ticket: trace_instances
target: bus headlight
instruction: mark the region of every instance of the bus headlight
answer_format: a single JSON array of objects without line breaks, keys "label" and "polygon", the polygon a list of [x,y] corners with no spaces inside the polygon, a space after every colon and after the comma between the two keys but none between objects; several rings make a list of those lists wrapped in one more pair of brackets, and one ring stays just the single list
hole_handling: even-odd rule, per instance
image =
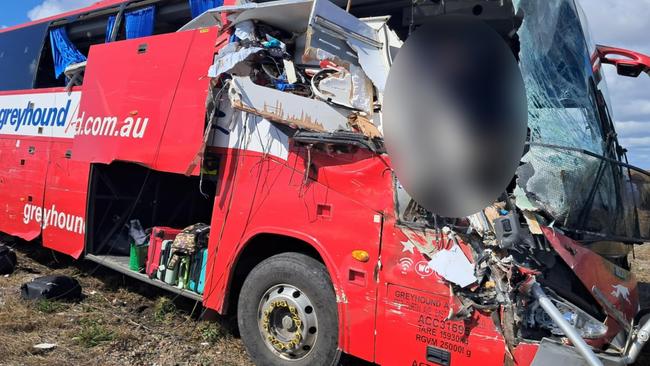
[{"label": "bus headlight", "polygon": [[[559,311],[562,313],[564,318],[578,331],[582,338],[587,339],[596,339],[605,335],[608,329],[607,326],[586,312],[574,305],[553,295],[548,295]],[[559,328],[543,309],[535,306],[534,315],[535,322],[542,328],[549,330],[553,335],[560,336],[565,336],[564,332]]]}]

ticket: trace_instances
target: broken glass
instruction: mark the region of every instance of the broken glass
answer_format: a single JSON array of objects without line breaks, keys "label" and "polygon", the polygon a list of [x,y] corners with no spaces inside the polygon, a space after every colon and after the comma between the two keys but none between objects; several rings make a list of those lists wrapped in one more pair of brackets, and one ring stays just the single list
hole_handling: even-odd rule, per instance
[{"label": "broken glass", "polygon": [[639,194],[631,184],[628,171],[619,164],[623,156],[618,145],[607,107],[604,82],[600,75],[595,76],[590,49],[577,6],[573,0],[519,0],[514,3],[525,16],[519,35],[521,43],[520,64],[526,85],[529,109],[529,146],[517,174],[516,202],[520,208],[542,212],[558,226],[573,232],[593,237],[636,239],[650,237],[650,231],[641,232],[637,212]]}]

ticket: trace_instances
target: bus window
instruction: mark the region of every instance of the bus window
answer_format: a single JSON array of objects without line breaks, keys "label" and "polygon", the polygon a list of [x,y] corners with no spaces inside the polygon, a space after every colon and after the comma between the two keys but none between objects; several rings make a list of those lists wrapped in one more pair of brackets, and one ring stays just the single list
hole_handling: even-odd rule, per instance
[{"label": "bus window", "polygon": [[[192,19],[189,0],[176,0],[174,1],[168,1],[152,4],[148,1],[133,3],[126,8],[119,24],[118,34],[115,40],[120,40],[137,38],[152,35],[171,33],[175,32]],[[153,21],[153,30],[151,33],[150,22]],[[126,30],[129,24],[133,29]]]},{"label": "bus window", "polygon": [[11,31],[0,33],[0,76],[0,91],[13,90],[32,89],[39,62],[39,58],[44,44],[48,27],[48,23],[41,23],[22,28],[16,29]]},{"label": "bus window", "polygon": [[[91,46],[97,44],[105,43],[107,23],[110,13],[103,12],[103,15],[94,16],[90,15],[80,20],[71,23],[57,22],[53,23],[49,30],[65,27],[65,34],[75,48],[83,55],[87,57]],[[53,59],[50,37],[50,31],[46,36],[46,41],[40,56],[38,71],[34,85],[35,88],[61,87],[66,86],[66,77],[62,75],[57,77],[55,73],[55,65]],[[79,83],[83,82],[80,79]]]},{"label": "bus window", "polygon": [[155,24],[154,34],[160,34],[176,32],[187,23],[192,20],[192,17],[190,7],[190,1],[186,0],[179,0],[175,1],[172,1],[157,5],[156,19]]},{"label": "bus window", "polygon": [[[50,29],[65,26],[67,36],[76,49],[83,55],[88,56],[91,45],[102,44],[110,41],[114,23],[117,27],[115,41],[127,39],[126,24],[126,17],[131,16],[131,24],[138,28],[140,22],[148,17],[147,9],[152,9],[153,17],[153,31],[139,31],[131,32],[131,38],[137,38],[142,36],[162,34],[175,32],[191,20],[190,2],[186,0],[171,0],[163,2],[152,2],[150,0],[131,3],[121,11],[118,6],[83,15],[72,21],[63,19],[52,23]],[[34,84],[34,88],[65,87],[67,79],[63,76],[56,78],[54,70],[54,64],[47,23],[43,25],[42,36],[45,40],[40,57],[33,65],[38,65]],[[30,82],[28,89],[32,87]]]}]

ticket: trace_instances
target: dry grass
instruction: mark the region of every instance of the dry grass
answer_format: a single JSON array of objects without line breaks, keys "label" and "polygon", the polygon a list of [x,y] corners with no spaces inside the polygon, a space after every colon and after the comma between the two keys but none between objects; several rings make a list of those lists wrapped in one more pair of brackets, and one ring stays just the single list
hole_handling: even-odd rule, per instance
[{"label": "dry grass", "polygon": [[[114,272],[99,267],[89,262],[74,262],[31,244],[14,243],[19,259],[18,269],[12,276],[0,277],[0,365],[25,365],[29,366],[66,365],[250,365],[240,340],[233,337],[231,329],[224,320],[210,322],[197,320],[201,308],[195,309],[195,302],[176,298],[151,286],[135,283]],[[76,303],[49,301],[31,302],[20,300],[20,285],[36,277],[50,274],[63,274],[75,277],[82,284],[84,299]],[[642,307],[650,307],[650,245],[637,248],[633,269],[639,281]],[[41,353],[32,347],[40,343],[55,343],[57,348]],[[650,348],[648,348],[636,365],[650,365]]]},{"label": "dry grass", "polygon": [[[126,280],[119,274],[96,266],[88,262],[73,262],[31,244],[14,243],[19,259],[18,269],[12,276],[0,277],[0,365],[152,365],[250,365],[240,340],[233,337],[224,320],[213,322],[197,320],[202,308],[191,301],[176,298],[151,286],[142,285]],[[76,303],[69,303],[54,301],[24,301],[20,299],[20,285],[36,277],[50,274],[61,274],[73,276],[82,284],[84,299]],[[53,343],[58,346],[49,351],[38,351],[32,347],[40,343]]]}]

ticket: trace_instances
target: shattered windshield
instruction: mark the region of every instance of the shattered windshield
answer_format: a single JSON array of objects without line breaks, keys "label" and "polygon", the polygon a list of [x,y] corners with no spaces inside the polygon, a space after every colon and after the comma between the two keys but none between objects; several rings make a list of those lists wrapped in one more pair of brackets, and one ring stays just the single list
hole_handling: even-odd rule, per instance
[{"label": "shattered windshield", "polygon": [[650,238],[650,230],[639,227],[637,200],[629,172],[618,163],[624,156],[618,144],[606,103],[604,80],[595,74],[590,51],[575,0],[519,0],[515,4],[525,15],[519,34],[521,45],[521,67],[528,93],[530,144],[517,174],[516,203],[522,210],[541,212],[558,226],[582,235],[604,236],[610,238]]}]

